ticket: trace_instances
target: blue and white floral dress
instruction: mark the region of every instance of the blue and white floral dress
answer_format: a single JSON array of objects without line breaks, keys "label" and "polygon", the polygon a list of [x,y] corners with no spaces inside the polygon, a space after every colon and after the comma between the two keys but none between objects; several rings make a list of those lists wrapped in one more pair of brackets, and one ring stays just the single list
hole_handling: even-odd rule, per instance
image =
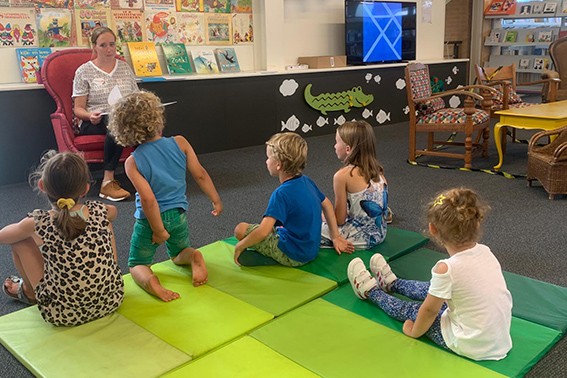
[{"label": "blue and white floral dress", "polygon": [[[347,193],[347,217],[345,223],[341,226],[339,226],[339,230],[343,237],[352,243],[356,249],[369,249],[379,244],[385,239],[387,230],[388,202],[388,193],[387,184],[382,176],[378,182],[371,181],[369,186],[362,191],[355,193]],[[329,229],[327,223],[323,221],[322,228],[322,236],[321,245],[325,247],[332,247]]]}]

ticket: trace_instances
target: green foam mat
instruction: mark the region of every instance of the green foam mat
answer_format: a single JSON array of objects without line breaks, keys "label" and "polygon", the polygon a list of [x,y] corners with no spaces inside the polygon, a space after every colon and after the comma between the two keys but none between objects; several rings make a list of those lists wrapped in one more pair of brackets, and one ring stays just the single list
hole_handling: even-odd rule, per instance
[{"label": "green foam mat", "polygon": [[[547,327],[518,318],[512,317],[511,332],[513,347],[505,359],[498,361],[479,361],[475,363],[508,376],[522,376],[538,361],[561,336],[560,332]],[[326,295],[323,299],[359,315],[397,331],[402,335],[402,327],[403,323],[393,319],[370,301],[362,301],[354,294],[350,285],[345,285],[340,288]],[[425,337],[419,339],[430,345],[437,347],[433,342]]]},{"label": "green foam mat", "polygon": [[[514,316],[558,330],[564,333],[567,329],[567,288],[540,281],[504,271],[504,276],[509,290],[513,298],[513,307],[512,311]],[[420,249],[391,262],[391,266],[394,272],[401,277],[427,281],[431,279],[431,270],[437,261],[448,257],[449,255],[427,249]]]},{"label": "green foam mat", "polygon": [[[279,265],[275,266],[239,267],[234,262],[234,245],[219,241],[198,249],[203,253],[209,273],[208,285],[276,316],[280,315],[328,292],[337,286],[335,282],[322,277],[295,269]],[[169,266],[183,273],[190,280],[187,268],[177,267],[170,263]]]},{"label": "green foam mat", "polygon": [[290,360],[251,337],[246,336],[183,366],[165,375],[166,378],[205,377],[225,378],[240,377],[244,378],[269,377],[282,377],[313,378],[318,376]]},{"label": "green foam mat", "polygon": [[29,370],[36,376],[52,377],[156,377],[191,360],[190,356],[178,350],[124,317],[116,314],[76,327],[55,327],[47,323],[42,319],[36,306],[32,306],[0,317],[0,339],[3,345]]},{"label": "green foam mat", "polygon": [[272,315],[240,300],[206,285],[198,287],[193,287],[190,278],[174,269],[175,265],[169,260],[152,266],[153,270],[159,278],[163,286],[180,294],[181,298],[170,302],[164,302],[147,293],[136,284],[130,275],[124,275],[126,295],[124,302],[118,312],[166,342],[193,357],[197,357],[242,335],[272,319]]},{"label": "green foam mat", "polygon": [[399,333],[321,299],[317,299],[285,315],[254,331],[251,335],[271,348],[306,368],[323,377],[460,377],[503,377],[500,374],[470,361]]},{"label": "green foam mat", "polygon": [[[340,284],[345,283],[348,279],[346,273],[349,262],[356,257],[360,257],[366,264],[374,253],[380,253],[385,257],[387,261],[400,257],[426,244],[429,239],[418,233],[400,229],[393,227],[388,227],[387,235],[383,243],[369,250],[360,250],[356,251],[352,254],[344,254],[338,255],[334,249],[330,248],[320,248],[318,257],[313,261],[298,268],[301,270],[325,277]],[[235,245],[237,242],[236,238],[232,237],[224,240],[228,244]]]}]

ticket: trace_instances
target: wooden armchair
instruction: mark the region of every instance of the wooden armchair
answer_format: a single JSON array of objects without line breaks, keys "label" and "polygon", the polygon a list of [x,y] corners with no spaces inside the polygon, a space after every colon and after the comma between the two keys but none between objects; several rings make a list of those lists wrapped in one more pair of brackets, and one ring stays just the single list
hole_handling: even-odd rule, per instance
[{"label": "wooden armchair", "polygon": [[[538,180],[549,194],[549,198],[553,199],[556,194],[567,194],[567,127],[563,127],[558,129],[548,131],[544,131],[534,134],[530,140],[528,150],[528,165],[527,176],[528,184],[531,188],[533,180]],[[548,144],[542,146],[538,144],[543,140],[547,141],[549,136],[552,138],[556,136],[556,138]]]},{"label": "wooden armchair", "polygon": [[554,71],[547,71],[541,76],[545,79],[555,79],[560,80],[556,95],[556,100],[567,100],[567,59],[564,58],[567,56],[567,37],[559,39],[550,44],[549,51],[554,67]]},{"label": "wooden armchair", "polygon": [[[410,162],[415,162],[418,155],[440,156],[450,158],[462,159],[466,168],[471,168],[473,147],[481,147],[483,156],[488,156],[488,144],[490,115],[489,110],[492,105],[490,87],[478,86],[468,86],[453,90],[432,94],[429,71],[426,65],[419,63],[411,63],[406,66],[405,73],[406,86],[409,111],[409,153],[408,158]],[[434,132],[455,132],[464,134],[464,142],[435,140]],[[464,95],[464,108],[447,108],[443,97]],[[427,148],[417,149],[417,135],[420,131],[428,134]],[[464,146],[464,152],[445,152],[434,146]],[[482,134],[482,143],[479,138],[473,143],[472,134],[478,131]],[[483,88],[484,97],[469,90]],[[485,110],[475,108],[475,101],[479,101]]]}]

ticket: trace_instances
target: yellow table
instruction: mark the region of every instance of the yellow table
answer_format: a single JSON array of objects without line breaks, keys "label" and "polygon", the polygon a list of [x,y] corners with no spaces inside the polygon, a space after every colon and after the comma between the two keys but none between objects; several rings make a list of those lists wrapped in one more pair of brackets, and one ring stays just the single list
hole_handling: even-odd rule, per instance
[{"label": "yellow table", "polygon": [[493,168],[498,171],[503,163],[503,158],[501,138],[502,127],[510,127],[524,129],[535,129],[552,130],[567,125],[567,100],[549,103],[539,104],[522,108],[516,108],[494,112],[500,116],[500,121],[494,126],[494,137],[499,158],[499,163]]}]

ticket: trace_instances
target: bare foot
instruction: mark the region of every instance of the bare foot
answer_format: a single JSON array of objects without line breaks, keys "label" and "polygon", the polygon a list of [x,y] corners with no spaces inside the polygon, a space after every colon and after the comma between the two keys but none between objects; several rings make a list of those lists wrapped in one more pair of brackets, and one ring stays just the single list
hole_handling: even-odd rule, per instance
[{"label": "bare foot", "polygon": [[149,293],[159,298],[165,302],[168,302],[180,298],[180,295],[177,293],[167,289],[162,286],[157,276],[153,275],[148,281],[145,290]]},{"label": "bare foot", "polygon": [[192,281],[194,286],[198,286],[202,285],[206,283],[208,279],[208,272],[206,266],[205,261],[200,251],[194,249],[191,257]]}]

